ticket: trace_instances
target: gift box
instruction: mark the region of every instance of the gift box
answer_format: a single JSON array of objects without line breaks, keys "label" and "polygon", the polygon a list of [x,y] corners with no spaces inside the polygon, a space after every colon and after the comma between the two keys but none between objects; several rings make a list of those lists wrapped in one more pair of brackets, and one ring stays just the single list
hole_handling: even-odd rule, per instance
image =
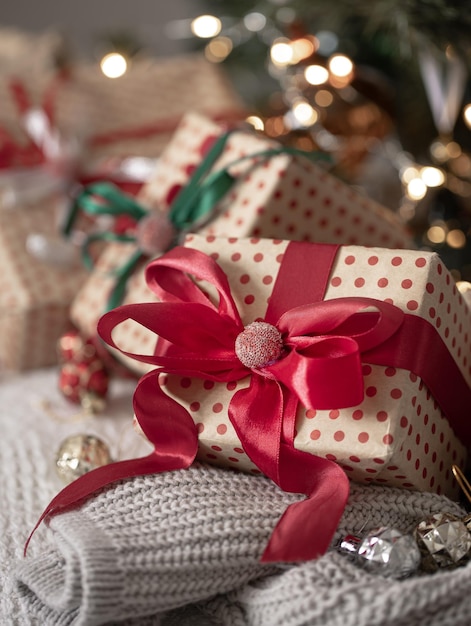
[{"label": "gift box", "polygon": [[19,78],[31,101],[32,106],[44,111],[61,137],[74,140],[81,152],[82,168],[93,169],[96,163],[110,158],[143,157],[156,158],[174,132],[184,113],[195,108],[216,119],[240,119],[245,110],[242,101],[221,68],[210,63],[199,53],[165,59],[145,57],[133,61],[124,75],[116,79],[106,78],[97,63],[70,62],[65,71],[45,71],[33,77],[14,74],[3,76],[0,86],[0,94],[6,104],[0,115],[0,124],[18,137],[18,124],[20,124],[20,140],[24,134],[18,109],[23,105],[12,99],[12,82]]},{"label": "gift box", "polygon": [[[141,322],[170,344],[160,346],[155,357],[151,344],[143,359],[154,367],[163,365],[159,380],[162,390],[188,412],[199,431],[199,459],[259,474],[260,468],[249,451],[277,432],[287,442],[292,437],[294,448],[336,462],[352,480],[443,493],[455,498],[459,490],[451,470],[452,464],[464,467],[471,438],[466,418],[471,399],[471,312],[446,268],[436,254],[419,251],[297,243],[279,240],[223,238],[188,235],[185,245],[150,263],[147,272],[148,285],[164,303],[179,302],[183,319],[189,302],[208,303],[201,314],[199,309],[186,313],[187,323],[178,318],[180,309],[170,315],[166,324],[157,320],[160,303],[120,307],[100,320],[100,333],[110,342],[109,326],[127,325],[129,334]],[[275,358],[260,377],[251,362],[243,375],[234,356],[234,329],[222,331],[220,318],[240,316],[243,329],[256,320],[277,319],[279,313],[303,306],[302,321],[289,322],[295,329],[311,323],[320,324],[317,336],[337,337],[332,345],[321,342],[312,354],[292,329],[287,332],[292,346],[298,345],[320,364],[312,371],[310,358],[292,362]],[[309,397],[298,405],[290,427],[278,422],[279,406],[273,407],[273,391],[262,385],[244,400],[244,391],[251,390],[254,380],[278,379],[299,398]],[[352,336],[360,347],[361,370],[357,382],[350,370],[335,370],[336,356],[348,359]],[[211,334],[220,338],[221,352],[205,354],[212,341]],[[235,374],[216,372],[214,364],[218,359],[234,370]],[[356,398],[346,397],[358,384],[361,392]],[[228,287],[212,264],[217,265],[228,279]],[[300,377],[304,386],[300,395],[296,380]],[[185,256],[186,250],[197,251],[200,256]],[[239,405],[240,418],[229,417]],[[371,314],[379,306],[380,322]],[[354,325],[350,316],[352,305],[356,313]],[[231,313],[230,296],[238,313]],[[197,277],[191,284],[184,274]],[[284,421],[290,409],[286,400]]]},{"label": "gift box", "polygon": [[[235,184],[216,206],[212,219],[202,226],[198,232],[204,235],[224,235],[238,237],[256,236],[331,243],[337,242],[395,248],[415,248],[411,234],[397,215],[332,175],[326,169],[328,162],[319,155],[318,163],[287,151],[277,156],[264,157],[262,152],[279,148],[280,144],[256,132],[241,129],[231,134],[220,157],[213,166],[212,173],[226,169],[235,179]],[[160,158],[158,168],[143,190],[143,197],[148,205],[168,209],[181,187],[187,184],[195,168],[199,166],[205,154],[216,138],[224,132],[223,127],[199,113],[189,112],[184,118]]]},{"label": "gift box", "polygon": [[0,362],[2,368],[14,371],[52,365],[57,362],[56,344],[60,336],[70,328],[69,311],[71,302],[86,276],[78,255],[63,242],[57,234],[57,219],[59,198],[48,197],[46,201],[21,209],[0,211],[0,266],[2,270],[0,277]]},{"label": "gift box", "polygon": [[[3,103],[0,113],[0,175],[26,168],[35,176],[38,166],[42,166],[53,180],[56,188],[74,193],[78,186],[101,180],[110,180],[133,193],[137,192],[155,167],[157,159],[185,112],[195,108],[216,119],[239,119],[245,115],[243,104],[222,70],[207,61],[202,55],[194,54],[168,59],[142,58],[134,60],[124,75],[118,79],[106,78],[97,64],[73,62],[36,73],[0,72],[0,98]],[[43,182],[30,178],[28,184],[38,196],[44,197]],[[14,180],[15,195],[25,195],[16,188]]]}]

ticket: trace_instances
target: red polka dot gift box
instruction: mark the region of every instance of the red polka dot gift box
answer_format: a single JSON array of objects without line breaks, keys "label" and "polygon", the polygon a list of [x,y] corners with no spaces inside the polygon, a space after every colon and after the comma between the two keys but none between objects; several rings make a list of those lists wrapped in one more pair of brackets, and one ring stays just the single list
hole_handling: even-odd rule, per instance
[{"label": "red polka dot gift box", "polygon": [[[166,440],[163,420],[171,416],[172,452],[179,452],[179,437],[190,421],[198,435],[198,459],[271,477],[282,486],[295,484],[297,463],[302,474],[307,454],[332,462],[353,480],[437,492],[456,498],[459,490],[451,470],[452,463],[464,468],[471,439],[468,416],[471,399],[471,311],[439,257],[434,253],[371,247],[326,245],[268,239],[188,235],[184,244],[149,263],[146,271],[147,285],[160,301],[118,307],[101,318],[98,329],[103,339],[151,368],[137,384],[134,406],[139,427],[158,449]],[[156,350],[130,350],[118,343],[116,331],[123,322],[131,333],[133,326],[144,325],[160,339]]]},{"label": "red polka dot gift box", "polygon": [[71,302],[86,276],[78,256],[57,234],[57,201],[49,197],[46,201],[13,210],[0,210],[0,368],[15,371],[47,366],[57,363],[57,342],[64,332],[70,328],[69,311]]},{"label": "red polka dot gift box", "polygon": [[[220,158],[214,163],[213,172],[227,170],[236,180],[234,185],[216,206],[213,217],[199,228],[199,234],[236,236],[240,237],[257,236],[321,242],[366,245],[395,248],[415,248],[410,234],[396,214],[328,173],[321,157],[318,162],[291,154],[282,154],[268,158],[262,156],[246,159],[247,155],[260,155],[266,150],[280,148],[279,144],[253,131],[242,130],[230,134]],[[143,190],[143,196],[149,205],[169,209],[182,187],[186,185],[214,141],[226,129],[200,113],[190,112],[185,115],[162,155],[154,175]]]}]

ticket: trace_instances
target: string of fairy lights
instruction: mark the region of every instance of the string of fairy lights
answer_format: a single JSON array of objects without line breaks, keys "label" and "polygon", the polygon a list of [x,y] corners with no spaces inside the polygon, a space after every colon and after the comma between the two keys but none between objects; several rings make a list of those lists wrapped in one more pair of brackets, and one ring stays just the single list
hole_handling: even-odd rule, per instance
[{"label": "string of fairy lights", "polygon": [[[342,152],[351,148],[352,140],[329,128],[328,119],[339,103],[352,103],[358,97],[355,82],[359,69],[352,58],[339,50],[339,40],[336,33],[326,30],[315,32],[304,32],[288,27],[296,22],[295,12],[286,4],[270,15],[254,10],[237,19],[205,14],[191,19],[177,20],[168,24],[167,33],[170,38],[199,40],[206,59],[212,63],[224,63],[237,48],[256,38],[266,46],[264,69],[279,88],[272,100],[278,102],[271,113],[263,115],[255,111],[246,120],[259,132],[284,142],[295,142],[298,147],[306,149],[315,147],[330,153],[334,162],[342,160]],[[435,190],[445,187],[463,198],[471,198],[471,158],[451,136],[442,135],[439,128],[436,139],[430,146],[430,160],[426,163],[418,163],[414,155],[405,150],[397,139],[391,140],[387,133],[373,138],[382,140],[390,163],[396,174],[401,191],[401,200],[395,208],[406,222],[412,222],[423,201]],[[471,230],[467,232],[462,225],[438,218],[432,220],[422,234],[422,247],[436,249],[443,245],[458,251],[470,244]],[[129,70],[128,58],[117,50],[104,56],[100,63],[103,74],[114,79]],[[356,115],[359,121],[355,122],[354,112],[349,113],[353,125],[356,145],[363,146],[371,143],[371,137],[363,130],[361,117],[381,115],[374,106],[370,109],[357,110]],[[467,129],[471,130],[471,102],[463,105],[457,112]],[[471,281],[471,265],[463,271],[454,270],[455,278],[459,281],[465,276]]]}]

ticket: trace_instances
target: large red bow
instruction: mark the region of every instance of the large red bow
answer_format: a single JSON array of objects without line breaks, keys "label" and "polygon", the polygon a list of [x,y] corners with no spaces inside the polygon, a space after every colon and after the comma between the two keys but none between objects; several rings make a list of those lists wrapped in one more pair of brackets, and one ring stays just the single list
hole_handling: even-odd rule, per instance
[{"label": "large red bow", "polygon": [[[309,500],[289,507],[265,551],[263,561],[296,561],[317,557],[327,549],[344,508],[348,493],[348,481],[343,471],[333,462],[295,449],[293,445],[296,411],[299,401],[306,407],[337,408],[358,405],[363,399],[363,384],[360,354],[391,337],[402,323],[403,312],[390,304],[363,298],[347,298],[298,306],[283,313],[278,320],[271,319],[278,306],[269,307],[265,321],[273,323],[281,333],[284,349],[282,357],[274,363],[252,370],[242,364],[234,348],[236,339],[244,327],[231,293],[226,275],[213,259],[199,251],[186,248],[176,248],[148,265],[146,281],[160,299],[160,303],[129,305],[112,310],[99,321],[98,332],[113,348],[112,329],[126,319],[132,319],[160,336],[160,347],[155,355],[123,354],[160,367],[156,372],[162,371],[217,381],[231,381],[250,377],[250,387],[238,391],[230,401],[229,416],[246,452],[259,468],[285,491],[308,494]],[[148,439],[158,446],[160,440],[158,398],[169,400],[160,387],[155,370],[142,378],[133,398],[136,416]],[[219,303],[214,305],[190,277],[189,273],[215,286],[219,296]]]}]

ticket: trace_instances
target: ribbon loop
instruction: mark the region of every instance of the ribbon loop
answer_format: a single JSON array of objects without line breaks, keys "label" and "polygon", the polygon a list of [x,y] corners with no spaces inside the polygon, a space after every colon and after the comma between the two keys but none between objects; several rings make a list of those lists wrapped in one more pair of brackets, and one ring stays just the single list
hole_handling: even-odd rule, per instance
[{"label": "ribbon loop", "polygon": [[[243,328],[242,322],[230,290],[230,286],[226,275],[214,259],[197,250],[183,247],[176,247],[163,256],[151,262],[146,269],[146,282],[155,295],[162,300],[181,303],[192,302],[198,302],[210,307],[217,309],[219,314],[228,317],[234,321],[240,332]],[[213,305],[208,297],[194,282],[190,277],[191,275],[201,281],[205,281],[215,288],[219,296],[219,301],[217,305]]]},{"label": "ribbon loop", "polygon": [[[123,305],[105,314],[99,321],[97,330],[101,338],[112,347],[121,351],[124,355],[139,361],[163,367],[168,371],[179,372],[200,377],[210,374],[214,377],[220,375],[222,380],[234,380],[247,375],[247,369],[240,363],[231,347],[237,335],[237,327],[229,320],[218,315],[216,311],[199,303],[180,305],[171,303],[158,303],[158,308],[152,303],[141,305]],[[116,326],[129,319],[133,320],[148,329],[167,342],[165,350],[160,350],[157,354],[145,355],[132,353],[122,350],[113,340],[112,331]],[[198,327],[197,334],[191,331]]]},{"label": "ribbon loop", "polygon": [[281,332],[286,332],[292,335],[325,335],[329,334],[349,336],[355,339],[363,352],[387,340],[399,329],[404,319],[404,313],[397,307],[389,303],[370,298],[350,297],[344,297],[300,306],[289,310],[281,316],[277,324]]},{"label": "ribbon loop", "polygon": [[362,402],[364,395],[364,389],[360,353],[357,343],[353,339],[346,337],[323,337],[309,342],[309,346],[302,349],[294,349],[284,358],[267,367],[271,375],[290,390],[306,408],[329,409],[337,409],[354,406]]}]

